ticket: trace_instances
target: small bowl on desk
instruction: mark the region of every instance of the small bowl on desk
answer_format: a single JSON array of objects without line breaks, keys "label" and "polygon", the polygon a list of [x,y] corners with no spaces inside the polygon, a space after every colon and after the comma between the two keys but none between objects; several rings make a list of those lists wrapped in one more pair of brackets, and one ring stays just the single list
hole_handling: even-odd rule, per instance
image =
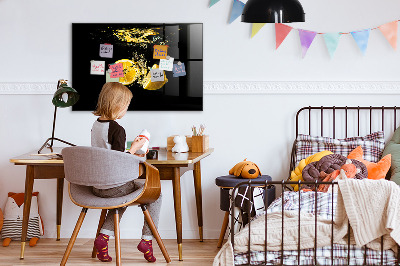
[{"label": "small bowl on desk", "polygon": [[157,160],[158,158],[158,150],[152,150],[154,149],[150,150],[149,151],[146,156],[147,159]]}]

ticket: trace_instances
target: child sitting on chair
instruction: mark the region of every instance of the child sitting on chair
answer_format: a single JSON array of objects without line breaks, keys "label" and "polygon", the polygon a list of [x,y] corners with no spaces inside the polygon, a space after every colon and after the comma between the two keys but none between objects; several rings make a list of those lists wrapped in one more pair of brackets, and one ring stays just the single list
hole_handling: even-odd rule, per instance
[{"label": "child sitting on chair", "polygon": [[[91,132],[91,146],[98,147],[125,152],[125,148],[126,136],[124,128],[118,124],[115,120],[123,117],[126,113],[129,105],[133,96],[131,91],[123,85],[117,82],[108,82],[103,86],[98,99],[97,107],[93,114],[100,117],[93,124]],[[106,218],[99,235],[94,242],[95,247],[97,250],[97,256],[99,260],[107,262],[112,260],[108,253],[108,245],[109,237],[114,235],[114,222],[113,216],[116,210],[108,210]],[[93,187],[93,194],[97,196],[105,198],[120,197],[131,193],[143,187],[144,184],[134,180],[138,177],[133,176],[131,181],[120,186],[114,187]],[[144,252],[144,258],[150,262],[155,262],[156,258],[153,255],[152,242],[152,233],[148,224],[145,220],[142,232],[142,239],[137,247],[139,251]],[[146,205],[156,226],[158,226],[159,216],[162,199],[161,195],[156,201]],[[131,154],[142,157],[146,155],[139,155],[135,154],[145,143],[147,139],[141,138],[136,138],[133,142],[129,151]],[[121,219],[126,207],[117,209]]]}]

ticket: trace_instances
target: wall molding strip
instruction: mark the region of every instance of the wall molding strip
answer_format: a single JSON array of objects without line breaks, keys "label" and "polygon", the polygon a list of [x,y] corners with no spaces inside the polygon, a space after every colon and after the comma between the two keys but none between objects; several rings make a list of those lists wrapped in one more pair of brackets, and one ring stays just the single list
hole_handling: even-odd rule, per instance
[{"label": "wall molding strip", "polygon": [[[400,94],[400,81],[325,81],[321,82],[317,81],[262,81],[256,82],[234,81],[204,81],[204,94],[209,95],[230,94],[234,95],[247,94]],[[0,83],[0,94],[6,95],[31,94],[54,94],[57,83],[35,82],[37,83],[15,83]]]}]

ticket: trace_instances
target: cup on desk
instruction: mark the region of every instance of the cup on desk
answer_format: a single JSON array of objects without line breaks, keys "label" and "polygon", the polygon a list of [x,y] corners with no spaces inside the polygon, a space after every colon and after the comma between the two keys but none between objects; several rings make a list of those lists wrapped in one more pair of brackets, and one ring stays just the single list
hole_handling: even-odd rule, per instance
[{"label": "cup on desk", "polygon": [[157,160],[158,158],[158,150],[151,150],[153,149],[149,150],[149,151],[146,156],[147,159],[152,159]]}]

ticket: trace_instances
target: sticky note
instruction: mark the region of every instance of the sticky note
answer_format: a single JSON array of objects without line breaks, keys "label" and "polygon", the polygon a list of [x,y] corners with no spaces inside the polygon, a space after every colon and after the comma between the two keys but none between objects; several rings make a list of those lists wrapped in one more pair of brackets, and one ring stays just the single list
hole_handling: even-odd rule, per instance
[{"label": "sticky note", "polygon": [[91,67],[90,74],[93,75],[104,75],[105,71],[105,61],[98,61],[92,60],[91,63]]},{"label": "sticky note", "polygon": [[110,75],[111,72],[108,72],[107,70],[106,75],[106,82],[119,82],[119,78],[111,78]]},{"label": "sticky note", "polygon": [[151,69],[151,82],[155,82],[164,81],[164,71],[159,69]]},{"label": "sticky note", "polygon": [[169,46],[163,45],[154,45],[154,49],[153,58],[156,59],[165,59],[167,57],[168,47]]},{"label": "sticky note", "polygon": [[100,44],[100,57],[107,58],[112,58],[113,56],[113,45],[109,44]]},{"label": "sticky note", "polygon": [[174,64],[173,67],[173,77],[175,77],[186,76],[185,65],[186,64],[182,63],[179,62],[178,64]]},{"label": "sticky note", "polygon": [[164,70],[171,71],[173,70],[173,66],[174,58],[170,57],[169,59],[160,59],[160,62],[159,69]]},{"label": "sticky note", "polygon": [[124,77],[123,66],[123,64],[121,63],[117,63],[115,64],[110,64],[109,67],[111,71],[110,78]]}]

